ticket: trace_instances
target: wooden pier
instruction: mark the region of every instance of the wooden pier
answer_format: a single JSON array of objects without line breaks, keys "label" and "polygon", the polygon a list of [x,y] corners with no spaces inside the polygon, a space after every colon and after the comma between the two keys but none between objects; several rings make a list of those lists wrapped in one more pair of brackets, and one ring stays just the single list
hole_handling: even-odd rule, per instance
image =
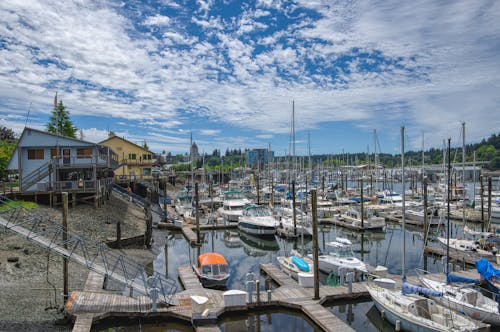
[{"label": "wooden pier", "polygon": [[[221,331],[216,325],[219,316],[229,312],[236,312],[243,313],[257,309],[269,307],[275,308],[280,307],[301,312],[307,316],[325,331],[353,331],[350,327],[321,304],[338,300],[370,298],[363,284],[353,284],[352,293],[348,293],[347,287],[343,286],[334,287],[328,286],[321,286],[319,300],[313,300],[314,292],[312,288],[304,288],[273,264],[262,264],[261,269],[278,283],[279,287],[271,291],[269,297],[268,293],[262,290],[259,299],[256,292],[250,295],[252,300],[241,306],[224,306],[224,291],[203,288],[191,267],[178,267],[179,278],[185,290],[174,295],[172,301],[173,305],[169,306],[159,305],[156,311],[152,311],[152,304],[150,299],[144,296],[133,298],[109,292],[102,289],[103,277],[93,272],[90,273],[84,291],[73,292],[65,308],[66,312],[74,316],[76,320],[73,331],[78,332],[87,332],[91,330],[92,324],[106,318],[127,316],[129,318],[171,318],[183,321],[194,326],[196,331],[205,332]],[[207,297],[205,316],[193,313],[191,295]]]},{"label": "wooden pier", "polygon": [[[459,253],[454,250],[450,249],[449,253],[450,261],[466,264],[474,266],[475,264],[481,257],[469,254],[463,253]],[[424,249],[424,254],[438,256],[442,257],[446,256],[446,249],[442,248],[426,246]],[[496,269],[500,268],[495,262],[490,262]]]}]

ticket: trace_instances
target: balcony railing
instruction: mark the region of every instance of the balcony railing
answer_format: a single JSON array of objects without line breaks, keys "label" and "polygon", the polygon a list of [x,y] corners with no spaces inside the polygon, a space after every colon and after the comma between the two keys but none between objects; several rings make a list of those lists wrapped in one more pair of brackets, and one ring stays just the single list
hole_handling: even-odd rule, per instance
[{"label": "balcony railing", "polygon": [[121,164],[129,166],[152,166],[152,160],[143,160],[129,159],[126,159],[122,160]]},{"label": "balcony railing", "polygon": [[96,192],[98,189],[108,185],[113,182],[113,178],[103,178],[105,179],[91,180],[74,180],[60,181],[56,181],[54,190],[57,191],[84,192]]}]

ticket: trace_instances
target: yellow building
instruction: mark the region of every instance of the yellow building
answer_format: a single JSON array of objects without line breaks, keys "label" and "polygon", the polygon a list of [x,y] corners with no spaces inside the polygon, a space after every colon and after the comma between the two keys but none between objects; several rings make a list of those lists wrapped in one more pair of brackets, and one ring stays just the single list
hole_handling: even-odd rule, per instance
[{"label": "yellow building", "polygon": [[115,170],[115,178],[120,179],[134,180],[139,179],[152,179],[152,165],[153,153],[150,151],[138,145],[118,136],[113,132],[109,132],[109,138],[99,143],[100,144],[109,147],[117,154],[120,167]]}]

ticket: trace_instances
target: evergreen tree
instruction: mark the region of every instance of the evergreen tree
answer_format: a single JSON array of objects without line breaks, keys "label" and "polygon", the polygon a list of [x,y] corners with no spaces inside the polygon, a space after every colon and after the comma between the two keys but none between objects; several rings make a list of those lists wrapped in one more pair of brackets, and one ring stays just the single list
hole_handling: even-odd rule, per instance
[{"label": "evergreen tree", "polygon": [[76,134],[77,128],[73,124],[70,119],[69,113],[66,109],[61,100],[54,109],[47,125],[47,131],[51,133],[65,136],[73,138],[76,138]]},{"label": "evergreen tree", "polygon": [[15,134],[12,129],[8,128],[4,126],[0,126],[0,141],[11,141],[15,140]]}]

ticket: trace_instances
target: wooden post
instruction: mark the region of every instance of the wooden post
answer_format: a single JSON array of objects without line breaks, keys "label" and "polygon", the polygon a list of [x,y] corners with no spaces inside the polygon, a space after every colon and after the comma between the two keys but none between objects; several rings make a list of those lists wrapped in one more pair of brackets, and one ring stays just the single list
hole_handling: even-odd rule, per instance
[{"label": "wooden post", "polygon": [[312,189],[312,218],[313,226],[312,224],[313,230],[313,257],[314,279],[314,296],[313,300],[320,300],[319,291],[319,276],[318,253],[318,238],[317,215],[317,196],[316,189]]},{"label": "wooden post", "polygon": [[121,238],[121,221],[118,221],[116,225],[116,240],[118,244],[119,245],[120,245],[119,242],[120,244]]},{"label": "wooden post", "polygon": [[256,182],[257,198],[257,205],[260,205],[260,185],[259,176],[257,173],[255,176]]},{"label": "wooden post", "polygon": [[296,208],[295,191],[295,180],[292,180],[292,200],[293,216],[294,234],[294,236],[297,236],[296,221]]},{"label": "wooden post", "polygon": [[361,207],[360,205],[361,215],[361,227],[363,231],[364,229],[364,204],[363,199],[364,201],[363,192],[363,179],[361,176],[360,181],[360,196],[361,202],[360,200]]},{"label": "wooden post", "polygon": [[428,229],[429,225],[427,212],[428,208],[427,195],[427,177],[425,177],[424,176],[422,185],[423,187],[423,194],[424,216],[424,248],[426,247],[427,243],[427,239]]},{"label": "wooden post", "polygon": [[481,174],[480,179],[480,195],[481,213],[482,231],[482,232],[486,231],[484,229],[485,222],[484,217],[484,190],[483,177]]},{"label": "wooden post", "polygon": [[201,244],[200,237],[200,231],[199,212],[199,197],[198,186],[198,182],[196,182],[195,185],[195,209],[196,227],[197,241],[197,245],[199,245]]},{"label": "wooden post", "polygon": [[148,249],[151,248],[152,242],[152,217],[151,204],[152,194],[151,189],[148,188],[147,191],[145,206],[146,212],[146,224],[145,239],[145,244]]},{"label": "wooden post", "polygon": [[[62,220],[63,232],[62,236],[64,249],[67,249],[67,231],[68,227],[67,223],[68,211],[68,195],[67,191],[62,193],[63,205],[63,216]],[[68,299],[69,295],[68,286],[68,261],[65,256],[63,259],[63,294],[64,304]]]},{"label": "wooden post", "polygon": [[373,186],[373,174],[371,174],[370,177],[370,196],[373,196],[373,191],[374,193]]},{"label": "wooden post", "polygon": [[488,216],[487,222],[487,226],[486,231],[488,231],[490,227],[492,211],[492,178],[490,177],[488,177],[488,213],[487,218]]},{"label": "wooden post", "polygon": [[168,217],[167,202],[167,182],[168,182],[166,178],[165,177],[164,186],[164,213],[165,219],[166,221]]}]

